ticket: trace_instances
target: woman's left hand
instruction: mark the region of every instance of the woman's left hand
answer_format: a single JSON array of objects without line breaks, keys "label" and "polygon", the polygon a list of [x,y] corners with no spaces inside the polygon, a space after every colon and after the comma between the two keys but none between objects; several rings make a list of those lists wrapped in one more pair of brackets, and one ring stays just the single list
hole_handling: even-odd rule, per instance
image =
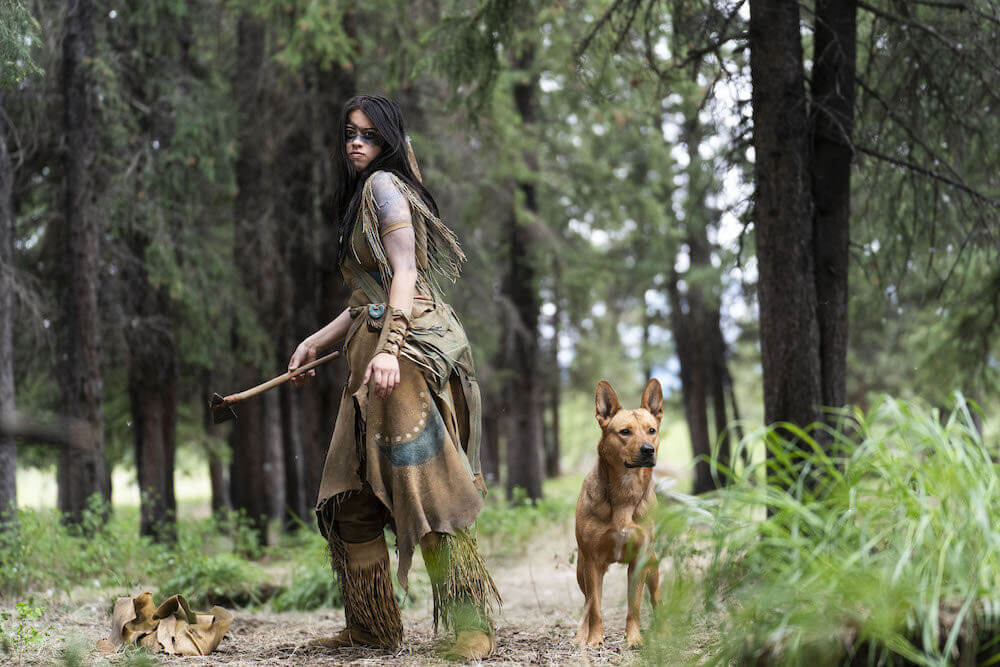
[{"label": "woman's left hand", "polygon": [[373,383],[371,388],[375,391],[377,398],[386,399],[400,382],[400,373],[398,359],[393,355],[386,352],[382,352],[375,355],[367,366],[363,382],[368,383],[370,379]]}]

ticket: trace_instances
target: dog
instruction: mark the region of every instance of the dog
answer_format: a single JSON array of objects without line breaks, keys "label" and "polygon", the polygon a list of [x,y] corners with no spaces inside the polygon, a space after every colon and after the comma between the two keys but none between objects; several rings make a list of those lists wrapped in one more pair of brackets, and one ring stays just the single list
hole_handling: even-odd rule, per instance
[{"label": "dog", "polygon": [[596,389],[596,417],[603,433],[597,448],[599,460],[583,482],[576,510],[576,537],[578,548],[577,581],[585,597],[585,609],[576,637],[581,645],[598,646],[605,640],[601,607],[603,579],[611,563],[628,563],[628,607],[626,625],[626,643],[630,648],[641,644],[639,618],[643,585],[648,587],[651,602],[655,607],[660,601],[658,561],[653,551],[651,510],[657,502],[651,473],[656,464],[663,399],[660,383],[652,378],[645,387],[639,410],[622,409],[613,387],[602,379]]}]

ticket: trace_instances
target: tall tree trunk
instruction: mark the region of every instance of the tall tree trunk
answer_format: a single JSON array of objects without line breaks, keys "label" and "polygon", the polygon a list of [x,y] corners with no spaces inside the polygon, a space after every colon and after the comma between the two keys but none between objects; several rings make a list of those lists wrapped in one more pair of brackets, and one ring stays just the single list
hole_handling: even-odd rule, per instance
[{"label": "tall tree trunk", "polygon": [[[175,349],[169,334],[154,336],[149,328],[141,326],[127,336],[130,350],[128,370],[128,381],[134,448],[140,497],[140,534],[151,536],[158,541],[173,542],[176,538],[176,504],[173,482],[175,451],[175,427],[177,416],[177,363]],[[136,319],[141,322],[144,316],[140,315]]]},{"label": "tall tree trunk", "polygon": [[64,206],[64,273],[62,300],[63,358],[60,376],[64,411],[68,417],[80,419],[90,426],[81,450],[62,449],[59,456],[58,477],[58,507],[70,522],[78,522],[90,496],[96,494],[110,502],[110,480],[103,452],[103,381],[101,373],[101,336],[98,292],[100,277],[100,227],[96,207],[96,188],[95,179],[97,134],[100,130],[95,90],[90,69],[94,53],[93,8],[91,0],[78,0],[67,6],[64,24],[61,83],[63,99],[65,195]]},{"label": "tall tree trunk", "polygon": [[698,317],[700,311],[696,298],[692,302],[691,295],[681,295],[679,287],[679,279],[677,273],[671,269],[667,287],[671,311],[671,326],[679,365],[685,416],[689,431],[693,456],[696,460],[693,492],[698,495],[716,488],[711,473],[710,459],[712,455],[707,413],[707,370],[700,341],[705,335],[699,328],[703,318]]},{"label": "tall tree trunk", "polygon": [[[506,295],[516,314],[517,321],[513,323],[511,354],[507,366],[512,375],[507,385],[505,400],[509,410],[510,425],[507,446],[507,490],[510,495],[515,487],[522,487],[530,499],[542,497],[543,465],[542,410],[543,380],[539,370],[538,322],[540,305],[536,282],[536,256],[531,229],[538,211],[535,183],[531,179],[517,183],[517,190],[522,198],[526,220],[520,220],[516,210],[511,213],[508,224],[509,270],[506,282]],[[523,131],[530,132],[535,124],[537,77],[532,71],[534,56],[530,46],[517,58],[516,66],[524,78],[513,85],[513,95]],[[537,155],[529,150],[524,157],[529,172],[537,174]]]},{"label": "tall tree trunk", "polygon": [[[222,453],[213,446],[208,448],[207,455],[209,466],[209,474],[211,490],[211,508],[214,516],[221,517],[228,513],[232,508],[230,496],[228,473]],[[210,373],[206,371],[203,375],[202,382],[202,405],[204,406],[203,423],[206,434],[214,439],[222,439],[222,426],[214,423],[210,405],[212,393],[211,388],[213,381]]]},{"label": "tall tree trunk", "polygon": [[707,310],[705,346],[710,352],[710,360],[708,365],[709,383],[715,427],[715,439],[718,445],[716,457],[721,465],[730,466],[731,439],[728,427],[726,394],[728,373],[725,342],[720,325],[721,314],[718,306]]},{"label": "tall tree trunk", "polygon": [[176,541],[176,500],[174,490],[174,478],[176,443],[178,356],[172,333],[169,329],[170,297],[165,287],[153,287],[144,262],[150,238],[136,228],[127,234],[127,244],[132,256],[123,262],[122,278],[127,286],[126,308],[129,316],[125,337],[128,349],[127,380],[132,425],[133,443],[140,497],[140,535],[151,536],[160,543]]},{"label": "tall tree trunk", "polygon": [[[12,194],[13,170],[7,146],[7,126],[4,105],[4,95],[0,92],[0,420],[5,415],[13,415],[15,408],[13,341],[14,302],[13,295],[14,243],[15,229],[11,198]],[[6,522],[5,513],[16,510],[17,505],[16,488],[17,453],[15,437],[0,431],[0,535]]]},{"label": "tall tree trunk", "polygon": [[554,281],[556,286],[553,291],[553,301],[555,308],[552,320],[553,335],[549,351],[549,363],[547,400],[549,416],[547,427],[547,438],[545,452],[545,473],[547,478],[558,477],[561,473],[560,460],[561,456],[560,437],[560,420],[559,415],[561,399],[561,384],[562,380],[559,362],[559,344],[561,312],[558,284],[561,277],[558,260],[554,266]]},{"label": "tall tree trunk", "polygon": [[750,7],[750,62],[751,68],[756,197],[754,215],[759,274],[758,289],[766,424],[786,420],[804,427],[818,419],[821,400],[819,333],[812,233],[813,213],[809,185],[808,156],[808,128],[798,3],[781,0],[752,0]]},{"label": "tall tree trunk", "polygon": [[815,274],[819,329],[822,405],[841,408],[846,402],[846,355],[848,336],[848,284],[850,193],[853,118],[856,83],[855,79],[857,38],[856,22],[857,0],[817,0],[814,27],[814,60],[811,85],[812,99],[811,115],[813,143],[811,167],[813,199],[815,206],[813,223]]},{"label": "tall tree trunk", "polygon": [[[261,21],[244,12],[237,21],[237,64],[233,87],[240,113],[238,135],[238,154],[235,168],[238,191],[234,207],[236,227],[235,261],[247,295],[253,300],[252,307],[265,328],[273,326],[276,290],[273,239],[267,193],[269,187],[262,149],[268,145],[269,128],[260,110],[265,107],[264,84],[266,30]],[[243,403],[230,435],[231,456],[231,498],[235,509],[244,510],[265,542],[268,520],[277,517],[284,500],[284,478],[280,434],[280,412],[276,394],[272,392],[254,400]],[[245,360],[235,376],[236,386],[251,387],[259,383],[261,377],[272,373],[277,363],[264,364],[264,368]],[[245,340],[239,331],[234,331],[234,349],[241,350]]]},{"label": "tall tree trunk", "polygon": [[[316,69],[307,95],[308,145],[301,148],[308,154],[299,157],[302,163],[301,177],[309,188],[300,193],[303,228],[298,230],[288,268],[292,281],[295,310],[292,314],[291,335],[285,355],[290,356],[297,343],[335,317],[348,301],[349,291],[333,258],[338,257],[337,238],[332,221],[335,215],[332,209],[333,175],[330,157],[344,137],[336,135],[336,123],[332,122],[341,112],[342,105],[354,92],[356,84],[352,68],[334,67],[328,70]],[[321,368],[306,387],[291,390],[290,409],[297,409],[301,464],[300,493],[288,487],[290,501],[301,503],[302,519],[311,522],[335,418],[347,378],[346,365],[339,361]],[[345,30],[353,30],[348,16],[345,20]],[[286,452],[286,466],[290,458]]]}]

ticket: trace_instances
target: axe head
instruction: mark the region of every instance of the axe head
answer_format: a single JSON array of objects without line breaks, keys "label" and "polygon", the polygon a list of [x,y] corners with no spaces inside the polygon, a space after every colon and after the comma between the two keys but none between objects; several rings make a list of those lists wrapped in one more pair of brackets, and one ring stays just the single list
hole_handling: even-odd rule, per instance
[{"label": "axe head", "polygon": [[236,413],[220,394],[214,393],[211,399],[210,405],[213,421],[216,425],[236,418]]}]

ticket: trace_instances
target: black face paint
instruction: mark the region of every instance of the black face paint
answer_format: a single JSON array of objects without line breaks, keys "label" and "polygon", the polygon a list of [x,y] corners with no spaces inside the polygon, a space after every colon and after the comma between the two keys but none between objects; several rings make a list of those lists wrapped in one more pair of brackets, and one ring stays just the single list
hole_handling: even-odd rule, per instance
[{"label": "black face paint", "polygon": [[360,131],[355,127],[349,125],[345,130],[345,143],[349,143],[358,138],[364,143],[376,147],[384,147],[384,141],[377,131],[371,129]]}]

